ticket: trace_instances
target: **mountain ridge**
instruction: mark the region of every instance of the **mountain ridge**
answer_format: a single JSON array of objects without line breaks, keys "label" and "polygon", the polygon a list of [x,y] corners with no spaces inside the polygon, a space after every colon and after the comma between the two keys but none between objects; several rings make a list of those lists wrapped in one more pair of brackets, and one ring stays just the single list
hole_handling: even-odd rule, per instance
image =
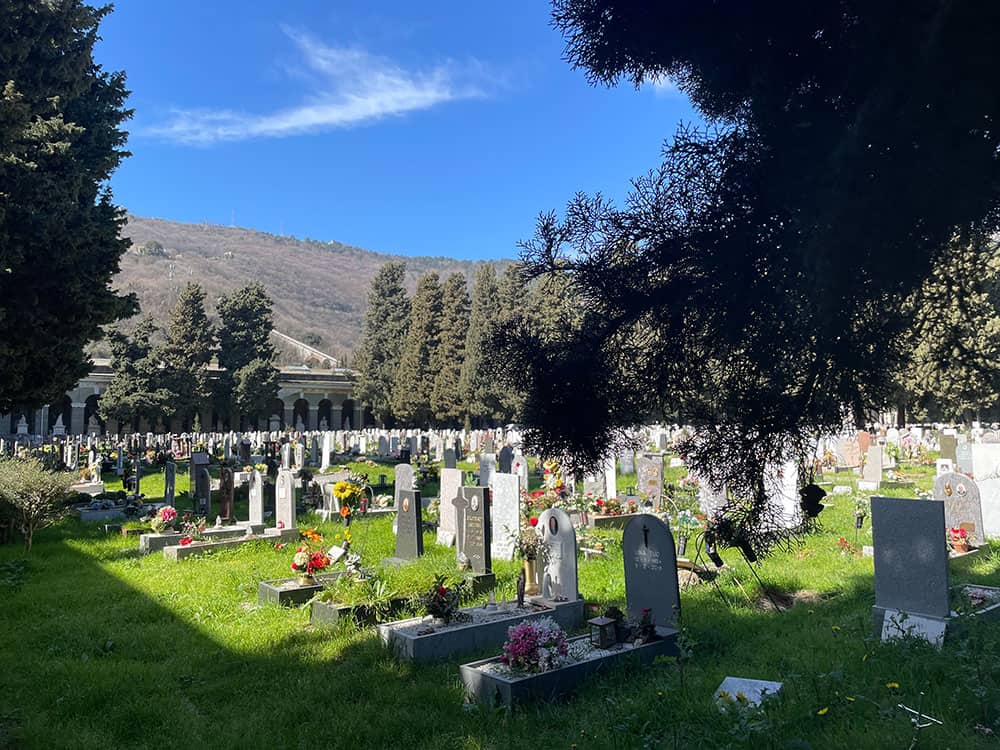
[{"label": "mountain ridge", "polygon": [[[470,285],[477,269],[486,262],[500,269],[511,260],[467,261],[438,256],[405,256],[369,250],[333,241],[324,242],[273,234],[252,229],[203,223],[195,224],[129,214],[123,233],[134,245],[123,258],[114,282],[116,290],[135,292],[141,304],[141,315],[150,313],[165,323],[180,288],[189,281],[199,283],[205,291],[209,316],[214,318],[214,305],[217,298],[255,279],[263,283],[274,301],[275,329],[349,362],[359,339],[372,278],[384,263],[397,261],[406,263],[406,286],[412,294],[420,275],[436,270],[443,279],[454,271],[465,275]],[[118,324],[127,330],[138,318]],[[94,354],[102,353],[99,344]]]}]

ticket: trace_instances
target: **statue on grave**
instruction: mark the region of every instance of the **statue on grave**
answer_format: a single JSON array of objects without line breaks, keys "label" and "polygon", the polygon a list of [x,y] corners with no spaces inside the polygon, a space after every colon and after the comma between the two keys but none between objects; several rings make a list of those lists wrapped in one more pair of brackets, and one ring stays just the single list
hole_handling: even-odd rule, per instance
[{"label": "statue on grave", "polygon": [[28,429],[27,420],[22,413],[17,423],[16,430],[16,435],[28,435]]},{"label": "statue on grave", "polygon": [[88,434],[100,434],[101,430],[100,425],[95,415],[91,415],[90,419],[88,421],[87,430]]},{"label": "statue on grave", "polygon": [[62,414],[59,414],[53,428],[52,432],[53,436],[64,436],[66,432],[65,427],[63,420]]},{"label": "statue on grave", "polygon": [[320,421],[319,426],[319,430],[323,431],[327,431],[329,428],[327,419],[324,416]]},{"label": "statue on grave", "polygon": [[524,566],[521,567],[517,581],[517,604],[518,608],[522,608],[524,606],[524,602],[526,583],[526,575]]}]

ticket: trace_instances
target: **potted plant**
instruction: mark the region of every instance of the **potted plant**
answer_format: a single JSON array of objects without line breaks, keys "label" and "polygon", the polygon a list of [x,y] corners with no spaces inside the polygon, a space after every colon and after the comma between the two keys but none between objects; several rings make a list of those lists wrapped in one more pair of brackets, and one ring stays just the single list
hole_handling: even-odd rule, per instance
[{"label": "potted plant", "polygon": [[525,621],[509,629],[508,638],[503,647],[499,662],[513,670],[526,673],[539,673],[558,668],[568,653],[568,645],[565,631],[550,618],[546,617],[536,620]]},{"label": "potted plant", "polygon": [[970,551],[970,545],[968,531],[963,528],[959,528],[951,527],[948,534],[950,544],[954,552],[963,553]]}]

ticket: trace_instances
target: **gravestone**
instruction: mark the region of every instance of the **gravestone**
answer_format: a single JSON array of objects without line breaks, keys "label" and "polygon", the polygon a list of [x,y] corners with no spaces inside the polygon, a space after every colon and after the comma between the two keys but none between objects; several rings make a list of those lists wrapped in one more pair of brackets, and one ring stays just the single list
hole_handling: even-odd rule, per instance
[{"label": "gravestone", "polygon": [[380,457],[384,457],[389,455],[389,443],[387,439],[383,434],[378,437],[377,448],[377,452]]},{"label": "gravestone", "polygon": [[441,470],[440,477],[439,522],[437,533],[437,543],[447,547],[456,544],[457,525],[456,510],[453,500],[457,497],[462,484],[463,471],[453,468],[445,468]]},{"label": "gravestone", "polygon": [[483,487],[487,487],[491,486],[492,477],[496,470],[496,458],[493,454],[485,453],[480,456],[478,478],[479,486]]},{"label": "gravestone", "polygon": [[495,442],[493,437],[487,437],[483,444],[483,452],[489,454],[495,454]]},{"label": "gravestone", "polygon": [[201,468],[206,468],[209,464],[209,458],[207,453],[201,452],[194,452],[190,454],[189,465],[189,486],[195,492],[194,496],[198,499],[197,488],[198,474]]},{"label": "gravestone", "polygon": [[463,487],[459,490],[465,505],[463,551],[471,566],[473,573],[479,575],[491,573],[491,555],[492,533],[490,502],[490,489],[483,487]]},{"label": "gravestone", "polygon": [[222,467],[220,471],[220,508],[219,515],[226,520],[230,520],[234,518],[234,477],[232,469],[228,467]]},{"label": "gravestone", "polygon": [[315,435],[313,435],[310,440],[310,445],[308,465],[312,467],[315,467],[319,465],[320,446],[319,438]]},{"label": "gravestone", "polygon": [[304,445],[300,442],[296,442],[294,446],[294,464],[296,468],[301,468],[305,466],[305,458],[304,460],[305,450]]},{"label": "gravestone", "polygon": [[630,450],[622,453],[620,457],[620,474],[629,476],[635,474],[636,470],[635,459],[635,452]]},{"label": "gravestone", "polygon": [[875,573],[875,606],[873,613],[876,631],[880,634],[886,610],[940,618],[948,617],[950,611],[948,589],[948,554],[943,531],[945,527],[945,511],[943,502],[932,500],[915,500],[875,496],[871,500],[872,527]]},{"label": "gravestone", "polygon": [[250,474],[249,491],[249,522],[256,525],[263,524],[264,489],[263,485],[264,483],[263,476],[258,470],[254,469]]},{"label": "gravestone", "polygon": [[973,469],[972,450],[972,444],[967,442],[957,444],[956,451],[955,464],[959,473],[972,474]]},{"label": "gravestone", "polygon": [[940,459],[949,459],[953,462],[956,461],[957,439],[956,435],[943,434],[940,439],[939,443],[940,447]]},{"label": "gravestone", "polygon": [[513,467],[514,474],[518,476],[520,489],[526,493],[529,488],[529,481],[528,462],[525,456],[519,454],[515,456]]},{"label": "gravestone", "polygon": [[934,500],[943,501],[945,516],[945,528],[965,528],[969,533],[969,540],[972,545],[979,546],[985,543],[983,515],[980,492],[975,481],[961,474],[952,472],[940,475],[935,479],[933,491]]},{"label": "gravestone", "polygon": [[395,507],[398,511],[402,491],[410,491],[415,489],[415,472],[413,466],[407,463],[403,463],[395,465],[394,496],[394,501]]},{"label": "gravestone", "polygon": [[860,454],[868,455],[867,454],[872,444],[871,434],[863,430],[858,432],[857,436],[857,440]]},{"label": "gravestone", "polygon": [[422,516],[421,497],[419,491],[408,489],[399,490],[395,560],[399,561],[415,559],[423,555]]},{"label": "gravestone", "polygon": [[281,445],[280,452],[281,469],[286,470],[291,469],[292,453],[292,448],[291,444],[286,442]]},{"label": "gravestone", "polygon": [[877,490],[882,478],[882,452],[881,447],[877,445],[870,445],[866,454],[866,458],[862,474],[862,479],[875,485],[872,489]]},{"label": "gravestone", "polygon": [[935,477],[954,472],[955,470],[953,461],[949,459],[937,459],[935,463],[936,468]]},{"label": "gravestone", "polygon": [[455,450],[450,448],[445,450],[443,455],[444,465],[445,469],[456,469],[457,463]]},{"label": "gravestone", "polygon": [[543,567],[539,574],[540,578],[541,594],[545,599],[575,601],[579,598],[578,585],[577,554],[576,534],[569,516],[563,509],[551,508],[543,511],[539,517],[538,527],[542,533],[541,544],[546,548],[542,555]]},{"label": "gravestone", "polygon": [[322,436],[322,442],[320,460],[321,471],[328,469],[330,465],[330,455],[333,450],[333,434],[330,432],[324,432]]},{"label": "gravestone", "polygon": [[239,442],[239,452],[240,464],[243,466],[247,466],[251,464],[251,445],[248,439],[245,438]]},{"label": "gravestone", "polygon": [[680,602],[674,541],[668,526],[655,515],[642,513],[630,520],[624,529],[622,543],[625,572],[625,587],[628,619],[640,621],[644,609],[650,609],[656,627],[675,628],[680,614]]},{"label": "gravestone", "polygon": [[195,479],[194,492],[195,504],[200,514],[208,518],[211,511],[211,476],[207,467],[198,468]]},{"label": "gravestone", "polygon": [[275,486],[275,519],[278,526],[285,530],[296,528],[294,480],[293,471],[286,469],[281,469],[278,473]]},{"label": "gravestone", "polygon": [[494,559],[512,560],[514,556],[515,544],[511,535],[518,533],[520,521],[520,483],[517,475],[506,473],[495,473],[492,478],[491,515],[492,542],[491,555]]},{"label": "gravestone", "polygon": [[970,445],[971,450],[972,468],[971,474],[976,480],[1000,477],[1000,443],[980,443]]},{"label": "gravestone", "polygon": [[163,499],[165,503],[172,506],[174,503],[176,479],[176,464],[172,461],[167,461],[164,467],[164,495]]},{"label": "gravestone", "polygon": [[461,482],[456,496],[451,500],[451,504],[454,509],[456,526],[456,534],[455,543],[457,560],[461,563],[467,561],[467,557],[465,553],[465,516],[469,506],[469,502],[462,491]]},{"label": "gravestone", "polygon": [[504,445],[500,450],[498,456],[498,471],[501,473],[510,474],[512,469],[513,457],[513,451],[512,447],[508,445]]},{"label": "gravestone", "polygon": [[606,498],[604,482],[603,476],[598,476],[591,474],[585,474],[583,478],[583,492],[585,497],[600,498]]},{"label": "gravestone", "polygon": [[658,508],[662,502],[663,479],[664,468],[662,456],[655,454],[641,454],[636,458],[637,480],[637,491],[652,503],[654,508]]}]

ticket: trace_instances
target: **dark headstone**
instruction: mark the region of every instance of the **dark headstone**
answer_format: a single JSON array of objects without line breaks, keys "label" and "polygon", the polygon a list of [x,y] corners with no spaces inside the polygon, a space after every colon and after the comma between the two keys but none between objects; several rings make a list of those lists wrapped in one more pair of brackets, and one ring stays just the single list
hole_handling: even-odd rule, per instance
[{"label": "dark headstone", "polygon": [[492,535],[490,509],[490,491],[484,487],[462,487],[459,493],[466,503],[464,515],[464,541],[463,552],[470,562],[474,574],[491,573],[491,539]]},{"label": "dark headstone", "polygon": [[444,452],[444,468],[454,469],[457,467],[456,454],[453,449],[446,449]]},{"label": "dark headstone", "polygon": [[207,453],[201,452],[195,452],[190,455],[189,464],[189,486],[195,489],[195,495],[197,498],[197,491],[198,471],[202,468],[207,467],[209,463],[209,458]]},{"label": "dark headstone", "polygon": [[234,477],[232,469],[228,467],[222,467],[220,471],[220,509],[219,514],[223,519],[230,520],[234,518]]},{"label": "dark headstone", "polygon": [[175,496],[176,474],[176,464],[172,461],[167,461],[164,467],[164,495],[163,499],[166,504],[173,505]]},{"label": "dark headstone", "polygon": [[622,544],[624,561],[627,614],[630,619],[640,621],[644,609],[650,609],[655,624],[659,627],[675,628],[680,614],[680,602],[674,541],[668,526],[653,514],[640,514],[631,520],[624,529]]},{"label": "dark headstone", "polygon": [[211,511],[211,477],[208,468],[202,467],[197,470],[195,488],[195,496],[198,512],[207,517]]},{"label": "dark headstone", "polygon": [[505,445],[500,450],[498,456],[498,470],[502,473],[512,473],[513,455],[513,450],[510,445]]},{"label": "dark headstone", "polygon": [[422,518],[421,497],[418,490],[399,490],[399,500],[397,520],[397,531],[395,553],[396,558],[402,560],[414,559],[423,555]]},{"label": "dark headstone", "polygon": [[949,614],[948,575],[948,554],[945,539],[945,506],[941,501],[872,497],[871,504],[875,575],[875,607],[944,618]]}]

